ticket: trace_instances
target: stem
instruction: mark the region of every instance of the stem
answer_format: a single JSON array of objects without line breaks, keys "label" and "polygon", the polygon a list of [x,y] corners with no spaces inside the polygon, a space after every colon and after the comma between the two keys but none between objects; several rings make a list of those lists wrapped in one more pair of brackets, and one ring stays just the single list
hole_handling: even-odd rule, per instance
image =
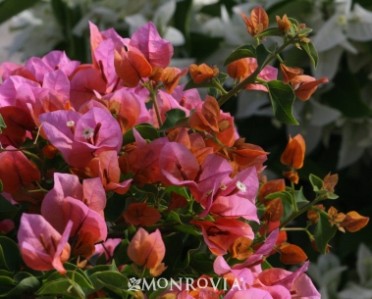
[{"label": "stem", "polygon": [[235,95],[241,90],[248,84],[255,82],[256,78],[260,71],[261,71],[259,67],[253,72],[253,73],[238,84],[231,90],[226,94],[222,96],[218,99],[218,102],[220,107],[225,103],[233,96]]},{"label": "stem", "polygon": [[255,71],[250,75],[238,84],[231,90],[226,94],[222,95],[218,100],[219,106],[221,106],[225,103],[233,96],[237,94],[240,90],[244,89],[247,84],[253,83],[255,82],[258,75],[264,67],[265,67],[272,61],[287,47],[291,44],[292,44],[296,37],[287,40],[277,49],[273,52],[268,55],[262,65],[257,67]]},{"label": "stem", "polygon": [[283,228],[295,219],[304,213],[311,207],[317,204],[325,198],[321,197],[318,197],[313,200],[313,201],[306,204],[302,207],[296,212],[294,213],[286,220],[280,225],[280,228]]},{"label": "stem", "polygon": [[161,119],[161,115],[159,107],[157,102],[157,98],[156,89],[153,88],[150,83],[147,83],[143,85],[149,90],[150,94],[150,99],[152,100],[154,107],[155,111],[159,126],[160,128],[163,124],[163,123]]}]

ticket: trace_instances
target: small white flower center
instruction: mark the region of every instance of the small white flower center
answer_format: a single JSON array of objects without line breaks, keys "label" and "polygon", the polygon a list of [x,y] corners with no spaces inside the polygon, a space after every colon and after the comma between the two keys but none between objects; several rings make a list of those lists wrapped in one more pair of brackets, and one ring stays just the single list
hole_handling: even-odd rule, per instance
[{"label": "small white flower center", "polygon": [[67,127],[71,128],[75,126],[75,122],[72,120],[70,120],[66,122]]},{"label": "small white flower center", "polygon": [[244,192],[248,191],[247,190],[247,188],[245,184],[240,181],[237,181],[236,183],[236,187],[237,187],[239,191]]},{"label": "small white flower center", "polygon": [[83,137],[88,140],[89,139],[91,139],[94,135],[94,129],[92,128],[88,128],[90,127],[86,128],[83,131]]}]

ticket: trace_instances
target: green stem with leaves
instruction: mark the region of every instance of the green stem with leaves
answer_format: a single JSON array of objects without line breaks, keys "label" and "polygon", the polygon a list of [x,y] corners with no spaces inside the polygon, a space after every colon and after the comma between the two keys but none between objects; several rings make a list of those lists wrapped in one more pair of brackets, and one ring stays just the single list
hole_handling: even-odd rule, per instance
[{"label": "green stem with leaves", "polygon": [[282,223],[281,222],[280,228],[283,228],[293,221],[295,219],[301,215],[309,210],[309,208],[317,204],[323,200],[326,199],[322,196],[317,196],[314,200],[306,204],[299,209],[291,215]]},{"label": "green stem with leaves", "polygon": [[296,37],[294,37],[287,40],[278,48],[274,51],[269,54],[261,65],[259,65],[253,73],[242,81],[236,85],[227,93],[221,96],[218,100],[219,105],[220,107],[227,102],[230,98],[234,96],[248,85],[255,82],[260,72],[270,63],[275,59],[277,58],[279,54],[283,51],[290,45],[294,43],[296,39]]}]

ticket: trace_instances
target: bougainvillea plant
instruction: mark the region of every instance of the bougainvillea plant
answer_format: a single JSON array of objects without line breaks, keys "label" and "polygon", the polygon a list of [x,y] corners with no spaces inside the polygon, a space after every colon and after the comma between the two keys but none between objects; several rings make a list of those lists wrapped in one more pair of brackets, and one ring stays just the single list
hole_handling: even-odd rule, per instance
[{"label": "bougainvillea plant", "polygon": [[[284,123],[297,124],[291,108],[295,100],[306,101],[326,79],[307,76],[301,68],[287,65],[281,54],[288,46],[304,51],[316,67],[317,54],[309,38],[310,29],[285,15],[277,18],[274,26],[269,27],[269,19],[263,8],[257,7],[242,17],[252,41],[235,50],[226,60],[226,72],[205,64],[193,65],[184,70],[170,66],[173,50],[172,44],[161,38],[152,22],[140,28],[129,38],[122,38],[112,29],[101,32],[94,24],[90,24],[92,62],[88,63],[70,60],[63,52],[53,51],[40,58],[34,56],[21,65],[9,62],[1,63],[0,108],[0,178],[1,182],[0,217],[0,297],[9,298],[263,298],[320,298],[319,292],[305,273],[308,267],[307,250],[289,242],[287,232],[304,231],[315,251],[324,253],[331,249],[329,243],[337,230],[354,232],[365,226],[369,219],[353,211],[343,214],[327,203],[337,198],[334,189],[337,183],[337,174],[329,174],[323,179],[311,174],[307,183],[313,189],[305,192],[300,183],[299,172],[304,163],[306,146],[301,135],[291,136],[281,158],[283,177],[270,179],[265,175],[265,163],[268,153],[259,146],[248,142],[238,134],[233,117],[220,109],[223,104],[238,93],[259,90],[269,94],[275,116]],[[201,97],[198,88],[209,91]]]}]

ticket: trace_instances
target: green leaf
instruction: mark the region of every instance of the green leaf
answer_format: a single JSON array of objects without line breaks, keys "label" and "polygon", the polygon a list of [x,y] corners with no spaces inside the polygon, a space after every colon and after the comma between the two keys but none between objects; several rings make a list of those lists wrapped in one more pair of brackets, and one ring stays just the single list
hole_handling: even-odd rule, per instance
[{"label": "green leaf", "polygon": [[[149,140],[153,140],[159,137],[158,130],[151,125],[146,123],[143,124],[140,124],[135,126],[135,128],[140,135],[145,139]],[[124,143],[123,141],[124,145],[129,144],[135,141],[134,134],[133,136],[133,131],[132,129],[130,130],[124,134],[124,139],[123,137]]]},{"label": "green leaf", "polygon": [[[73,270],[68,270],[66,274],[66,275],[70,280],[70,281],[79,285],[81,289],[84,293],[89,293],[94,291],[94,287],[92,283],[86,273],[80,269],[75,267]],[[61,276],[58,272],[53,272],[52,274],[48,276],[47,281],[51,281],[58,280],[62,277]],[[65,264],[65,268],[68,269],[70,264]]]},{"label": "green leaf", "polygon": [[294,190],[294,199],[297,204],[298,207],[300,207],[305,204],[309,203],[309,200],[307,200],[303,193],[303,189],[301,187],[300,190]]},{"label": "green leaf", "polygon": [[267,86],[269,90],[269,94],[274,114],[277,119],[287,124],[291,124],[298,125],[298,122],[293,115],[293,104],[295,99],[295,95],[292,89],[289,85],[282,82],[278,80],[274,80],[267,83]]},{"label": "green leaf", "polygon": [[311,62],[314,68],[316,68],[318,63],[318,54],[314,46],[311,42],[306,43],[302,42],[300,45],[301,49],[303,49],[307,54],[310,59]]},{"label": "green leaf", "polygon": [[[3,192],[3,184],[1,180],[0,181],[0,193]],[[0,198],[1,201],[3,199],[1,198]],[[0,211],[1,211],[1,210],[0,209]]]},{"label": "green leaf", "polygon": [[256,57],[256,49],[251,45],[244,45],[234,50],[227,58],[224,63],[224,67],[234,61],[244,58],[249,57]]},{"label": "green leaf", "polygon": [[0,236],[0,268],[2,269],[6,269],[11,271],[15,271],[19,270],[21,263],[21,257],[19,251],[18,246],[13,240],[9,238],[4,236]]},{"label": "green leaf", "polygon": [[335,235],[337,230],[336,226],[332,226],[329,221],[328,216],[325,212],[320,212],[319,215],[320,215],[318,223],[316,225],[314,233],[315,241],[317,247],[320,253],[324,254],[326,253],[326,249],[329,242],[334,236]]},{"label": "green leaf", "polygon": [[166,112],[166,119],[161,128],[161,130],[165,130],[176,127],[178,123],[182,122],[186,117],[186,115],[184,111],[179,109],[172,109]]},{"label": "green leaf", "polygon": [[33,6],[38,2],[41,0],[16,0],[18,1],[10,0],[4,0],[0,2],[0,23],[2,23],[7,20],[25,10]]},{"label": "green leaf", "polygon": [[0,115],[0,133],[2,133],[2,129],[5,129],[7,127],[3,118],[1,114]]},{"label": "green leaf", "polygon": [[128,281],[126,277],[119,272],[115,271],[97,271],[99,272],[94,272],[90,277],[90,278],[94,285],[96,289],[107,288],[117,294],[121,295],[125,293],[124,290],[127,289],[128,285]]},{"label": "green leaf", "polygon": [[315,192],[319,192],[323,187],[323,180],[317,176],[313,174],[310,174],[309,176],[309,180],[313,188],[314,193]]},{"label": "green leaf", "polygon": [[65,296],[62,298],[86,298],[85,294],[78,284],[65,277],[62,277],[56,280],[48,281],[47,281],[43,283],[42,287],[38,290],[37,295],[60,295]]},{"label": "green leaf", "polygon": [[263,44],[261,44],[257,46],[256,51],[257,58],[257,62],[259,66],[262,66],[265,61],[267,57],[270,53],[267,49]]},{"label": "green leaf", "polygon": [[11,290],[16,284],[16,282],[11,277],[7,276],[0,275],[0,293],[1,297],[9,298],[6,296],[10,289]]},{"label": "green leaf", "polygon": [[282,32],[279,28],[271,27],[273,28],[268,28],[256,36],[259,38],[261,38],[271,36],[283,36],[283,30]]},{"label": "green leaf", "polygon": [[5,295],[5,298],[17,298],[21,295],[23,295],[27,293],[34,293],[40,286],[40,281],[35,277],[30,274],[29,273],[29,277],[26,277],[19,281],[19,283],[11,290]]}]

